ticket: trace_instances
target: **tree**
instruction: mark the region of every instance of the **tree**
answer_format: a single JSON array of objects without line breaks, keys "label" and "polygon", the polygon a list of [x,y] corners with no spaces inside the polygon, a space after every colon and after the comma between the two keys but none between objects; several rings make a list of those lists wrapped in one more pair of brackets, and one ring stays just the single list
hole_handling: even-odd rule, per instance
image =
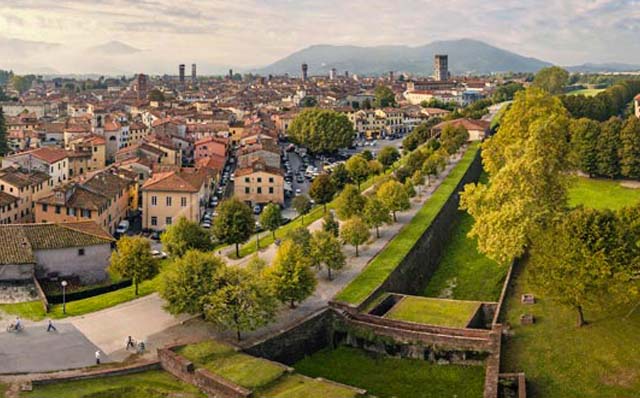
[{"label": "tree", "polygon": [[311,203],[309,199],[306,195],[299,195],[301,196],[296,196],[292,202],[292,204],[296,211],[301,217],[301,223],[304,224],[304,215],[308,213],[311,209]]},{"label": "tree", "polygon": [[637,231],[631,231],[631,224],[621,221],[619,217],[610,211],[600,211],[579,207],[557,217],[548,228],[537,235],[532,249],[530,262],[534,282],[547,294],[561,303],[570,306],[576,310],[578,327],[585,325],[584,307],[609,308],[628,302],[637,296],[637,281],[633,279],[634,268],[638,261]]},{"label": "tree", "polygon": [[148,99],[151,101],[163,102],[165,101],[165,97],[163,93],[163,92],[158,89],[154,89],[150,91],[148,95]]},{"label": "tree", "polygon": [[512,100],[516,92],[524,90],[524,86],[520,83],[512,82],[508,82],[504,84],[499,86],[498,86],[492,95],[492,100],[496,103]]},{"label": "tree", "polygon": [[410,199],[416,196],[416,191],[412,182],[411,179],[407,179],[404,184],[404,187],[406,192]]},{"label": "tree", "polygon": [[265,287],[263,282],[259,277],[248,270],[240,267],[224,267],[218,278],[222,280],[221,287],[211,292],[206,298],[204,309],[204,316],[205,320],[214,322],[226,329],[235,329],[237,340],[241,340],[241,332],[255,330],[267,324],[274,319],[277,306],[274,298]]},{"label": "tree", "polygon": [[327,269],[328,275],[328,279],[332,281],[332,270],[337,271],[343,268],[346,264],[346,257],[343,252],[340,241],[335,236],[328,232],[322,230],[318,230],[313,235],[311,243],[312,255],[315,263],[320,267],[324,265]]},{"label": "tree", "polygon": [[475,222],[468,236],[478,238],[479,250],[497,262],[505,264],[522,255],[531,244],[533,235],[548,223],[551,217],[567,207],[567,172],[570,168],[569,121],[567,113],[559,99],[538,88],[531,88],[517,93],[514,101],[503,117],[500,133],[491,137],[482,145],[483,165],[489,176],[489,183],[467,184],[461,195],[461,208],[467,210]]},{"label": "tree", "polygon": [[397,221],[396,212],[406,210],[410,208],[410,204],[409,197],[405,188],[399,181],[390,180],[380,186],[376,194],[378,198],[392,213],[394,222]]},{"label": "tree", "polygon": [[412,175],[411,180],[412,183],[414,187],[417,187],[418,191],[418,195],[420,195],[420,191],[423,184],[424,185],[425,181],[424,174],[423,176],[422,170],[416,170],[414,174]]},{"label": "tree", "polygon": [[386,168],[390,167],[400,158],[400,154],[397,148],[393,146],[384,146],[378,154],[377,158],[380,163]]},{"label": "tree", "polygon": [[348,184],[343,189],[336,199],[335,204],[338,217],[343,220],[350,218],[355,215],[360,215],[363,209],[365,202],[365,198],[361,195],[359,191],[355,186]]},{"label": "tree", "polygon": [[9,151],[8,145],[7,142],[7,128],[3,110],[1,106],[0,108],[0,156],[2,156],[6,155]]},{"label": "tree", "polygon": [[555,95],[563,93],[569,77],[569,73],[565,70],[556,66],[551,66],[540,70],[536,75],[532,84],[534,86],[542,89],[553,95]]},{"label": "tree", "polygon": [[635,115],[631,115],[625,122],[620,132],[620,138],[621,144],[619,153],[621,168],[621,174],[625,177],[633,179],[637,179],[640,178],[640,121]]},{"label": "tree", "polygon": [[158,261],[152,256],[150,240],[137,236],[131,237],[125,236],[118,240],[116,250],[112,255],[110,261],[110,270],[121,277],[132,279],[135,289],[135,294],[137,297],[139,283],[153,277],[158,273],[159,267]]},{"label": "tree", "polygon": [[372,175],[377,175],[381,174],[384,170],[384,166],[377,160],[376,159],[372,159],[367,162],[367,166],[369,170],[369,174]]},{"label": "tree", "polygon": [[317,282],[314,274],[311,268],[311,258],[305,252],[301,246],[296,244],[290,240],[286,240],[280,246],[273,263],[270,267],[265,270],[265,278],[268,284],[270,290],[277,299],[283,303],[289,303],[291,308],[295,308],[295,303],[300,302],[308,297],[314,292]]},{"label": "tree", "polygon": [[358,190],[360,190],[360,186],[361,182],[365,181],[369,174],[369,169],[367,161],[363,157],[359,155],[354,155],[348,159],[345,165],[346,169],[349,174],[350,179],[357,184]]},{"label": "tree", "polygon": [[355,137],[355,133],[352,125],[346,115],[330,110],[314,108],[306,108],[295,117],[288,129],[288,136],[291,141],[305,147],[312,153],[326,153],[333,152],[340,148],[345,148],[351,146]]},{"label": "tree", "polygon": [[349,174],[344,163],[340,163],[331,171],[331,180],[337,191],[341,190],[345,185],[351,182],[349,176]]},{"label": "tree", "polygon": [[368,198],[364,209],[362,217],[365,223],[370,227],[375,228],[376,232],[376,237],[380,239],[379,227],[384,224],[389,224],[392,220],[391,215],[389,210],[386,206],[381,200],[374,196]]},{"label": "tree", "polygon": [[570,126],[572,148],[575,158],[576,166],[581,170],[591,176],[598,174],[598,157],[597,144],[600,133],[600,124],[592,119],[585,118],[579,119],[572,119]]},{"label": "tree", "polygon": [[324,216],[323,221],[323,230],[332,234],[333,236],[338,237],[339,235],[339,224],[338,222],[331,211]]},{"label": "tree", "polygon": [[181,257],[173,259],[173,263],[161,274],[160,293],[161,297],[167,302],[167,308],[170,313],[175,314],[185,313],[190,314],[197,314],[202,312],[205,297],[220,286],[218,278],[218,273],[225,265],[221,258],[210,252],[203,252],[196,250],[189,250]]},{"label": "tree", "polygon": [[619,157],[620,147],[620,133],[622,126],[622,122],[618,117],[613,117],[602,124],[599,136],[597,142],[597,160],[598,174],[610,178],[614,178],[620,174],[620,161]]},{"label": "tree", "polygon": [[178,257],[183,255],[188,249],[196,249],[202,251],[212,250],[214,246],[209,233],[196,222],[187,220],[185,217],[180,217],[176,223],[168,227],[166,231],[161,236],[161,241],[165,250],[173,257]]},{"label": "tree", "polygon": [[21,76],[17,75],[13,75],[11,79],[11,84],[15,90],[16,90],[21,94],[27,91],[31,88],[33,81],[37,79],[35,75],[27,75]]},{"label": "tree", "polygon": [[380,85],[375,88],[374,92],[375,98],[374,103],[375,107],[383,108],[386,107],[392,107],[396,105],[395,99],[395,95],[392,90],[388,86]]},{"label": "tree", "polygon": [[334,183],[332,179],[329,175],[325,174],[319,174],[313,181],[309,189],[309,194],[312,199],[318,204],[323,205],[323,212],[326,213],[326,204],[330,202],[333,198],[336,192],[336,188]]},{"label": "tree", "polygon": [[307,228],[303,227],[297,227],[288,232],[286,236],[286,239],[291,241],[302,248],[303,251],[306,256],[311,256],[311,241],[312,237],[311,233]]},{"label": "tree", "polygon": [[372,152],[370,150],[366,149],[359,154],[359,156],[363,157],[367,162],[371,160],[373,160],[374,157]]},{"label": "tree", "polygon": [[359,255],[359,246],[367,241],[370,235],[369,229],[367,227],[360,217],[353,217],[346,221],[343,225],[341,229],[340,235],[343,241],[355,247],[355,254],[357,258]]},{"label": "tree", "polygon": [[282,216],[280,207],[278,204],[270,203],[263,210],[260,216],[260,223],[263,227],[272,232],[273,239],[276,240],[276,231],[282,223]]},{"label": "tree", "polygon": [[234,198],[223,201],[218,208],[218,217],[215,218],[213,228],[214,234],[219,240],[228,244],[235,244],[236,257],[239,257],[239,244],[245,242],[250,238],[254,231],[255,223],[251,209],[244,203]]},{"label": "tree", "polygon": [[462,126],[455,126],[451,124],[447,124],[442,130],[440,136],[440,141],[442,146],[450,156],[457,152],[464,143],[468,140],[469,136],[468,131]]}]

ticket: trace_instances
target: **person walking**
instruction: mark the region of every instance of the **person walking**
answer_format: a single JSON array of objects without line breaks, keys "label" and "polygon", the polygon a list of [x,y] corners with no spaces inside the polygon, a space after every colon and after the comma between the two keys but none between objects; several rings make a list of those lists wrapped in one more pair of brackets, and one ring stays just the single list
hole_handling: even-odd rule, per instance
[{"label": "person walking", "polygon": [[101,355],[100,350],[97,350],[95,353],[96,365],[100,365],[101,361]]},{"label": "person walking", "polygon": [[135,348],[135,344],[133,339],[132,336],[128,336],[126,340],[126,348],[124,348],[128,351],[129,348]]},{"label": "person walking", "polygon": [[57,328],[53,325],[53,323],[51,319],[49,319],[48,322],[47,332],[51,332],[52,331],[57,332]]}]

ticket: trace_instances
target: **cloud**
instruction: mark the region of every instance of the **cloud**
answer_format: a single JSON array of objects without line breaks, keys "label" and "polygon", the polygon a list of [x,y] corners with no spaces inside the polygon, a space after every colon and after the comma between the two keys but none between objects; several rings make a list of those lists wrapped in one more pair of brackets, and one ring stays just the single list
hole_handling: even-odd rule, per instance
[{"label": "cloud", "polygon": [[147,50],[144,54],[152,54],[153,62],[134,59],[131,67],[172,72],[176,64],[196,62],[201,64],[247,66],[267,64],[296,50],[315,44],[385,45],[395,44],[420,45],[431,41],[465,37],[483,40],[506,49],[561,64],[615,61],[640,64],[640,42],[637,38],[640,15],[640,0],[490,0],[482,2],[471,0],[399,0],[391,2],[387,0],[180,0],[1,0],[0,5],[0,35],[34,41],[56,41],[71,49],[66,56],[77,60],[33,58],[59,70],[68,68],[79,71],[98,66],[75,54],[83,49],[116,40]]}]

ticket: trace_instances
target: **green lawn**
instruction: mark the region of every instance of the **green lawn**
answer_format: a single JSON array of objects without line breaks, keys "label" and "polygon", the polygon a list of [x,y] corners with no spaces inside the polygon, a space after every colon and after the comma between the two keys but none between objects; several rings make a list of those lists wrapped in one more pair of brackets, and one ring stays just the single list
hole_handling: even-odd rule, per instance
[{"label": "green lawn", "polygon": [[601,92],[605,90],[606,89],[583,89],[579,90],[575,90],[568,93],[566,94],[571,95],[577,95],[594,96]]},{"label": "green lawn", "polygon": [[469,238],[467,235],[473,225],[473,219],[468,213],[460,211],[460,218],[453,231],[450,240],[445,247],[443,256],[435,272],[424,291],[424,296],[450,298],[460,300],[493,301],[498,301],[508,268],[500,265],[483,254],[478,252],[476,239]]},{"label": "green lawn", "polygon": [[402,359],[375,354],[352,348],[341,347],[334,350],[326,349],[318,352],[293,365],[298,372],[313,377],[322,377],[368,390],[370,394],[382,398],[400,397],[405,398],[475,398],[482,397],[484,378],[484,367],[470,367],[451,365],[439,365],[422,360]]},{"label": "green lawn", "polygon": [[[525,263],[525,271],[517,280],[513,295],[507,301],[507,320],[512,326],[516,336],[507,339],[503,345],[502,372],[525,371],[531,398],[591,398],[640,397],[640,310],[635,312],[629,319],[623,319],[629,308],[620,308],[615,311],[600,312],[586,311],[585,316],[589,324],[581,328],[575,327],[576,313],[568,308],[546,299],[531,285]],[[524,312],[535,314],[536,324],[529,326],[519,326],[519,316]],[[537,302],[533,305],[522,305],[519,300],[522,293],[535,293]]]},{"label": "green lawn", "polygon": [[592,208],[599,209],[619,209],[625,206],[631,206],[640,202],[640,189],[627,188],[620,185],[620,181],[604,179],[577,177],[573,181],[569,190],[569,202],[571,206],[581,205]]},{"label": "green lawn", "polygon": [[256,396],[260,398],[354,398],[357,396],[353,390],[327,382],[313,379],[296,374],[284,376],[268,387],[257,392]]},{"label": "green lawn", "polygon": [[195,387],[182,382],[168,373],[158,370],[123,376],[119,376],[58,383],[40,386],[35,386],[33,391],[22,393],[20,397],[38,398],[148,398],[181,397],[185,398],[204,397]]},{"label": "green lawn", "polygon": [[418,211],[409,224],[405,225],[401,230],[360,274],[336,296],[336,300],[358,305],[369,296],[375,288],[379,286],[400,263],[431,223],[448,198],[453,192],[475,157],[479,148],[478,144],[474,143],[469,147],[461,160],[453,169],[423,207]]},{"label": "green lawn", "polygon": [[429,298],[425,297],[408,296],[393,306],[391,310],[385,315],[386,318],[447,327],[462,328],[466,327],[469,321],[479,308],[481,302]]},{"label": "green lawn", "polygon": [[265,386],[281,377],[285,370],[283,366],[279,366],[269,361],[242,353],[235,351],[234,348],[225,344],[211,340],[200,343],[189,345],[180,348],[176,351],[181,355],[192,361],[198,367],[205,368],[214,373],[238,384],[246,388],[253,389],[258,387]]}]

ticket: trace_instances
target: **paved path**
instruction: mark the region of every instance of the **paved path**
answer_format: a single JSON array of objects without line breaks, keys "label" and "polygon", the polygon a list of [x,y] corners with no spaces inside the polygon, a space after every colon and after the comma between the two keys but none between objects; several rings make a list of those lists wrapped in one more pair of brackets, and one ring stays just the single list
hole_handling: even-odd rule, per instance
[{"label": "paved path", "polygon": [[[80,331],[69,323],[56,324],[57,332],[46,332],[46,324],[28,326],[19,333],[0,333],[0,373],[46,372],[69,368],[76,368],[90,366],[95,364],[95,353],[99,348]],[[109,362],[108,355],[102,355],[101,362]]]}]

